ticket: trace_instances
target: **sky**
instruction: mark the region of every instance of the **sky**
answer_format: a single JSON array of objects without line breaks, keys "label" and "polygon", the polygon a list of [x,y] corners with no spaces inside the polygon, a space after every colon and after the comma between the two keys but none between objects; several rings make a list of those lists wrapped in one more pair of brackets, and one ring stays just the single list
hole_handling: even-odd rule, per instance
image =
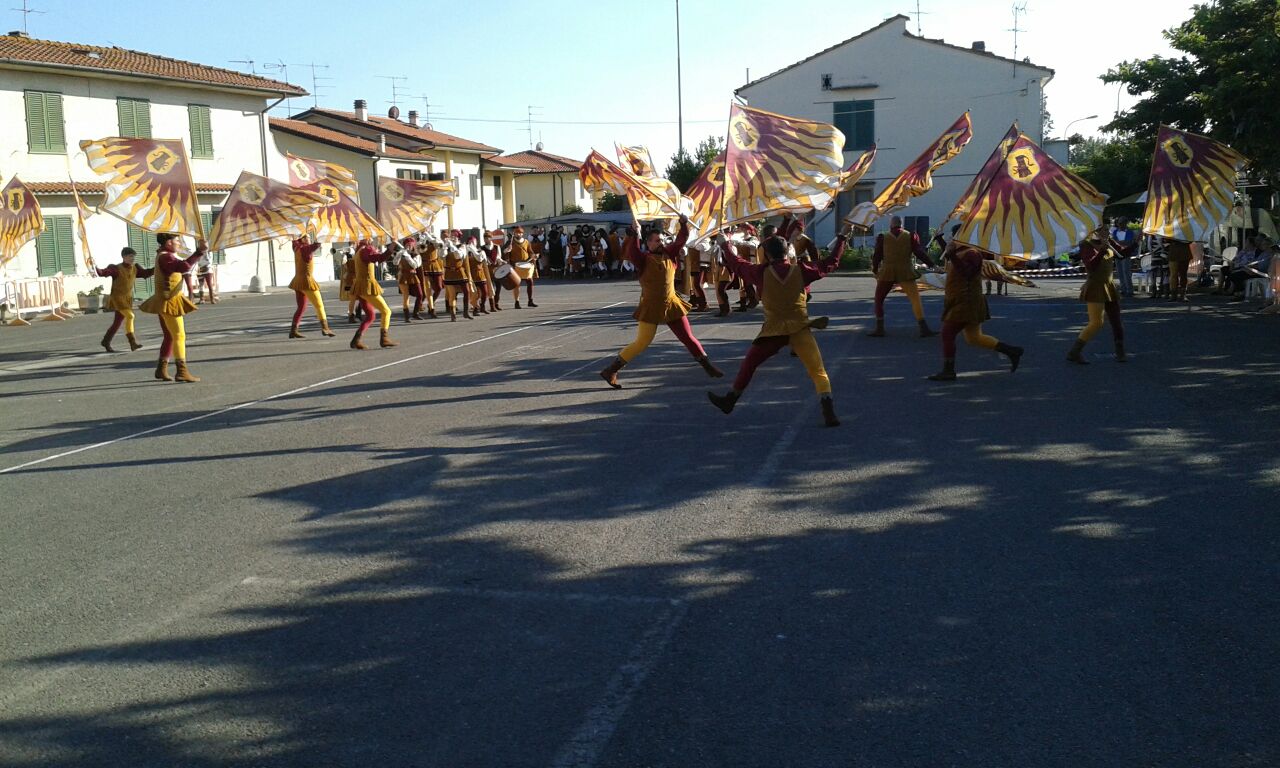
[{"label": "sky", "polygon": [[[29,0],[28,32],[36,38],[122,47],[284,79],[279,63],[287,66],[287,80],[312,91],[321,106],[350,110],[355,99],[367,99],[371,113],[385,114],[396,92],[401,112],[429,110],[434,129],[516,152],[542,141],[547,151],[580,159],[594,147],[612,155],[612,143],[647,144],[660,169],[678,147],[675,1],[473,0],[465,2],[242,0],[137,0],[124,4],[85,0]],[[722,134],[734,88],[793,63],[859,33],[898,13],[915,14],[917,0],[839,0],[825,5],[755,1],[682,0],[680,8],[684,145],[690,149],[708,135]],[[1190,0],[1019,0],[1026,10],[1019,18],[1017,56],[1057,71],[1046,91],[1056,139],[1076,118],[1099,117],[1074,123],[1070,132],[1093,136],[1115,111],[1136,100],[1097,78],[1120,60],[1172,53],[1160,33],[1190,16]],[[1006,57],[1014,55],[1012,0],[919,0],[921,33],[964,46],[981,39],[989,51]],[[7,29],[21,29],[23,14],[5,9]],[[313,96],[291,100],[294,113],[312,105]],[[285,104],[271,114],[288,116]]]}]

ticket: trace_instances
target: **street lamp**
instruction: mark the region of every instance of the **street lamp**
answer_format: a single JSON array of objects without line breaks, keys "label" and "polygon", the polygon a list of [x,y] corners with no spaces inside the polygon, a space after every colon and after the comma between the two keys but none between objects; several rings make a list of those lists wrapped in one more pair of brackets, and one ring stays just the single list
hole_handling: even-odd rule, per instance
[{"label": "street lamp", "polygon": [[1099,116],[1096,114],[1076,119],[1068,123],[1063,135],[1063,141],[1067,140],[1070,127],[1076,123],[1087,120],[1095,119]]}]

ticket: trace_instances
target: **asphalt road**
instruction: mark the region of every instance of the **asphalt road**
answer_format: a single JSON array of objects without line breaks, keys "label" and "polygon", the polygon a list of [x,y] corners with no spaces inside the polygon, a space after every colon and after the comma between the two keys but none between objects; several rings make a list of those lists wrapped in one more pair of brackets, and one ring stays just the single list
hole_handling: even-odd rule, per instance
[{"label": "asphalt road", "polygon": [[[1113,363],[1106,331],[1091,347],[1093,366],[1071,367],[1062,359],[1085,314],[1066,284],[995,300],[988,331],[1029,351],[1012,376],[992,354],[960,346],[961,381],[943,386],[924,379],[940,365],[938,340],[918,340],[904,298],[891,297],[888,339],[864,338],[871,282],[838,275],[818,285],[813,311],[834,317],[820,337],[844,426],[826,430],[802,366],[784,354],[772,359],[728,418],[704,400],[711,382],[666,331],[610,391],[595,374],[631,337],[635,284],[540,284],[538,307],[468,321],[394,324],[395,350],[349,351],[349,328],[335,310],[339,338],[286,339],[292,294],[232,298],[191,315],[189,360],[201,384],[162,384],[151,379],[158,334],[153,317],[141,316],[142,352],[96,353],[102,315],[0,332],[0,488],[0,766],[699,766],[1280,766],[1280,518],[1280,321],[1207,297],[1188,307],[1138,301],[1125,308],[1131,363]],[[732,375],[760,316],[695,319],[708,353]]]}]

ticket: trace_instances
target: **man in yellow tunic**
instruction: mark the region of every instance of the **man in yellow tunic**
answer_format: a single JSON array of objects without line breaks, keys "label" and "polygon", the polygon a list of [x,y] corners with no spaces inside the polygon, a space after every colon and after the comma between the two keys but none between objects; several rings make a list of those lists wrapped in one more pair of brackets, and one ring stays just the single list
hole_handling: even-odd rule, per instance
[{"label": "man in yellow tunic", "polygon": [[472,319],[474,315],[470,314],[471,274],[466,253],[453,241],[451,233],[449,237],[444,243],[444,281],[446,302],[451,321],[456,323],[458,298],[461,294],[463,301],[463,319]]},{"label": "man in yellow tunic", "polygon": [[360,325],[350,344],[351,349],[365,350],[366,346],[362,343],[362,337],[372,323],[374,307],[378,308],[380,325],[380,346],[385,348],[397,346],[397,342],[392,341],[389,336],[390,320],[390,310],[382,296],[382,290],[377,280],[375,271],[377,263],[390,261],[393,254],[392,248],[380,253],[369,241],[365,240],[357,246],[355,279],[352,290],[353,294],[359,299],[363,317]]},{"label": "man in yellow tunic", "polygon": [[[156,236],[160,246],[155,267],[156,289],[152,296],[139,306],[140,311],[158,315],[164,336],[159,355],[155,378],[165,381],[196,382],[201,381],[188,370],[186,363],[185,326],[184,316],[198,309],[184,294],[184,277],[208,249],[204,240],[198,240],[195,253],[184,260],[176,254],[178,240],[175,234],[161,233]],[[170,356],[175,360],[176,374],[171,378],[167,371]]]},{"label": "man in yellow tunic", "polygon": [[[510,263],[520,276],[525,286],[528,306],[532,308],[538,307],[533,300],[534,284],[538,275],[537,264],[529,241],[525,239],[524,227],[516,227],[504,251],[506,261]],[[518,288],[514,292],[514,308],[521,309]]]},{"label": "man in yellow tunic", "polygon": [[895,285],[899,286],[908,297],[922,338],[937,335],[929,327],[924,317],[923,309],[916,283],[917,277],[912,260],[913,255],[933,269],[934,265],[921,244],[917,234],[903,230],[901,217],[894,215],[890,221],[890,231],[877,236],[872,264],[877,281],[875,293],[875,329],[867,335],[874,337],[885,337],[884,310],[884,301]]},{"label": "man in yellow tunic", "polygon": [[121,253],[122,263],[96,270],[98,277],[112,277],[111,289],[105,307],[114,312],[114,318],[112,323],[101,342],[101,346],[108,352],[116,352],[111,346],[111,341],[123,322],[131,351],[135,351],[143,347],[135,337],[133,302],[133,293],[136,279],[150,277],[155,269],[142,267],[135,264],[136,253],[133,248],[125,247]]},{"label": "man in yellow tunic", "polygon": [[299,331],[300,321],[309,301],[313,304],[324,336],[331,337],[336,335],[329,327],[323,301],[319,292],[319,285],[314,279],[313,273],[314,255],[322,246],[307,235],[293,241],[292,245],[295,264],[295,275],[289,286],[295,293],[296,310],[293,316],[289,338],[304,338]]}]

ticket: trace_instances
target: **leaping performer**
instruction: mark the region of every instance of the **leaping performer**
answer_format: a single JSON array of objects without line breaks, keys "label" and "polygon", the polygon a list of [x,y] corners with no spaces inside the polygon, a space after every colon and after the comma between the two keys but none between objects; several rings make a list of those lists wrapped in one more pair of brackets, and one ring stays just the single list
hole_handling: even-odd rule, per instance
[{"label": "leaping performer", "polygon": [[707,392],[709,400],[724,413],[730,414],[760,365],[788,345],[803,364],[817,391],[825,425],[829,427],[839,426],[832,397],[832,386],[811,328],[825,328],[829,322],[827,317],[809,319],[805,291],[807,286],[838,268],[850,230],[846,229],[839,234],[827,259],[817,262],[797,260],[788,264],[788,242],[780,236],[768,237],[762,244],[769,263],[762,265],[741,257],[732,243],[719,236],[721,260],[740,280],[755,286],[764,312],[764,322],[741,365],[732,389],[723,395]]},{"label": "leaping performer", "polygon": [[[1104,325],[1104,315],[1110,321],[1114,343],[1115,358],[1119,362],[1126,362],[1123,327],[1120,313],[1119,294],[1112,278],[1114,261],[1113,252],[1104,242],[1104,236],[1100,230],[1092,233],[1080,246],[1079,254],[1087,274],[1086,280],[1080,291],[1079,300],[1087,304],[1088,322],[1067,354],[1067,361],[1079,364],[1089,364],[1083,353],[1084,347]],[[1171,292],[1175,291],[1176,282],[1171,282]]]},{"label": "leaping performer", "polygon": [[305,338],[299,331],[299,324],[309,301],[313,304],[324,336],[331,337],[336,335],[328,325],[324,304],[319,291],[319,286],[313,276],[313,255],[322,246],[305,235],[292,241],[295,266],[295,276],[288,285],[295,293],[296,308],[293,316],[289,339]]},{"label": "leaping performer", "polygon": [[[141,311],[157,315],[161,324],[163,335],[155,377],[162,381],[199,382],[199,378],[191,374],[186,364],[186,354],[184,316],[198,309],[184,293],[184,278],[205,253],[207,246],[204,240],[198,240],[195,252],[184,260],[176,254],[178,239],[174,234],[163,233],[156,235],[159,246],[154,273],[157,277],[155,293],[138,307]],[[168,375],[168,362],[171,357],[175,360],[176,370],[174,378]]]},{"label": "leaping performer", "polygon": [[392,255],[391,249],[381,252],[367,240],[363,240],[357,245],[355,276],[352,291],[359,301],[363,316],[360,324],[350,344],[351,349],[363,350],[368,348],[362,343],[362,337],[372,323],[374,307],[379,311],[380,333],[380,346],[385,348],[397,346],[397,342],[392,341],[389,336],[390,320],[390,310],[384,299],[382,290],[377,280],[375,271],[377,263],[388,261]]},{"label": "leaping performer", "polygon": [[681,214],[679,231],[673,243],[664,246],[662,234],[657,228],[647,234],[643,251],[638,247],[636,233],[640,231],[638,223],[634,221],[624,244],[624,257],[636,264],[641,291],[640,301],[633,316],[638,322],[636,337],[632,343],[621,351],[612,363],[599,373],[612,388],[620,389],[622,385],[618,381],[618,372],[647,348],[654,338],[659,324],[666,324],[710,377],[721,378],[724,374],[710,362],[702,346],[694,335],[688,319],[690,305],[676,294],[674,281],[681,254],[689,234],[687,217]]},{"label": "leaping performer", "polygon": [[876,328],[866,335],[873,337],[885,337],[884,301],[895,285],[899,285],[908,298],[919,327],[919,336],[923,338],[938,335],[927,325],[916,282],[917,278],[912,261],[913,254],[931,268],[935,266],[920,243],[917,234],[903,230],[901,216],[893,215],[890,220],[890,232],[877,235],[872,262],[872,267],[877,279],[874,302]]},{"label": "leaping performer", "polygon": [[953,241],[948,246],[943,258],[947,263],[941,332],[944,363],[942,371],[927,378],[934,381],[955,381],[956,336],[963,333],[966,343],[972,346],[994,350],[1010,359],[1010,372],[1016,371],[1023,353],[1023,348],[1006,344],[982,333],[982,323],[990,318],[987,303],[982,289],[984,254],[979,250]]},{"label": "leaping performer", "polygon": [[135,262],[136,254],[133,248],[125,247],[121,253],[121,263],[110,265],[105,269],[96,269],[98,277],[112,277],[111,289],[105,307],[114,312],[114,319],[101,342],[101,346],[108,352],[116,352],[111,346],[111,341],[123,323],[130,350],[135,351],[142,348],[135,335],[135,317],[133,307],[133,293],[136,279],[150,277],[155,269],[138,266]]}]

